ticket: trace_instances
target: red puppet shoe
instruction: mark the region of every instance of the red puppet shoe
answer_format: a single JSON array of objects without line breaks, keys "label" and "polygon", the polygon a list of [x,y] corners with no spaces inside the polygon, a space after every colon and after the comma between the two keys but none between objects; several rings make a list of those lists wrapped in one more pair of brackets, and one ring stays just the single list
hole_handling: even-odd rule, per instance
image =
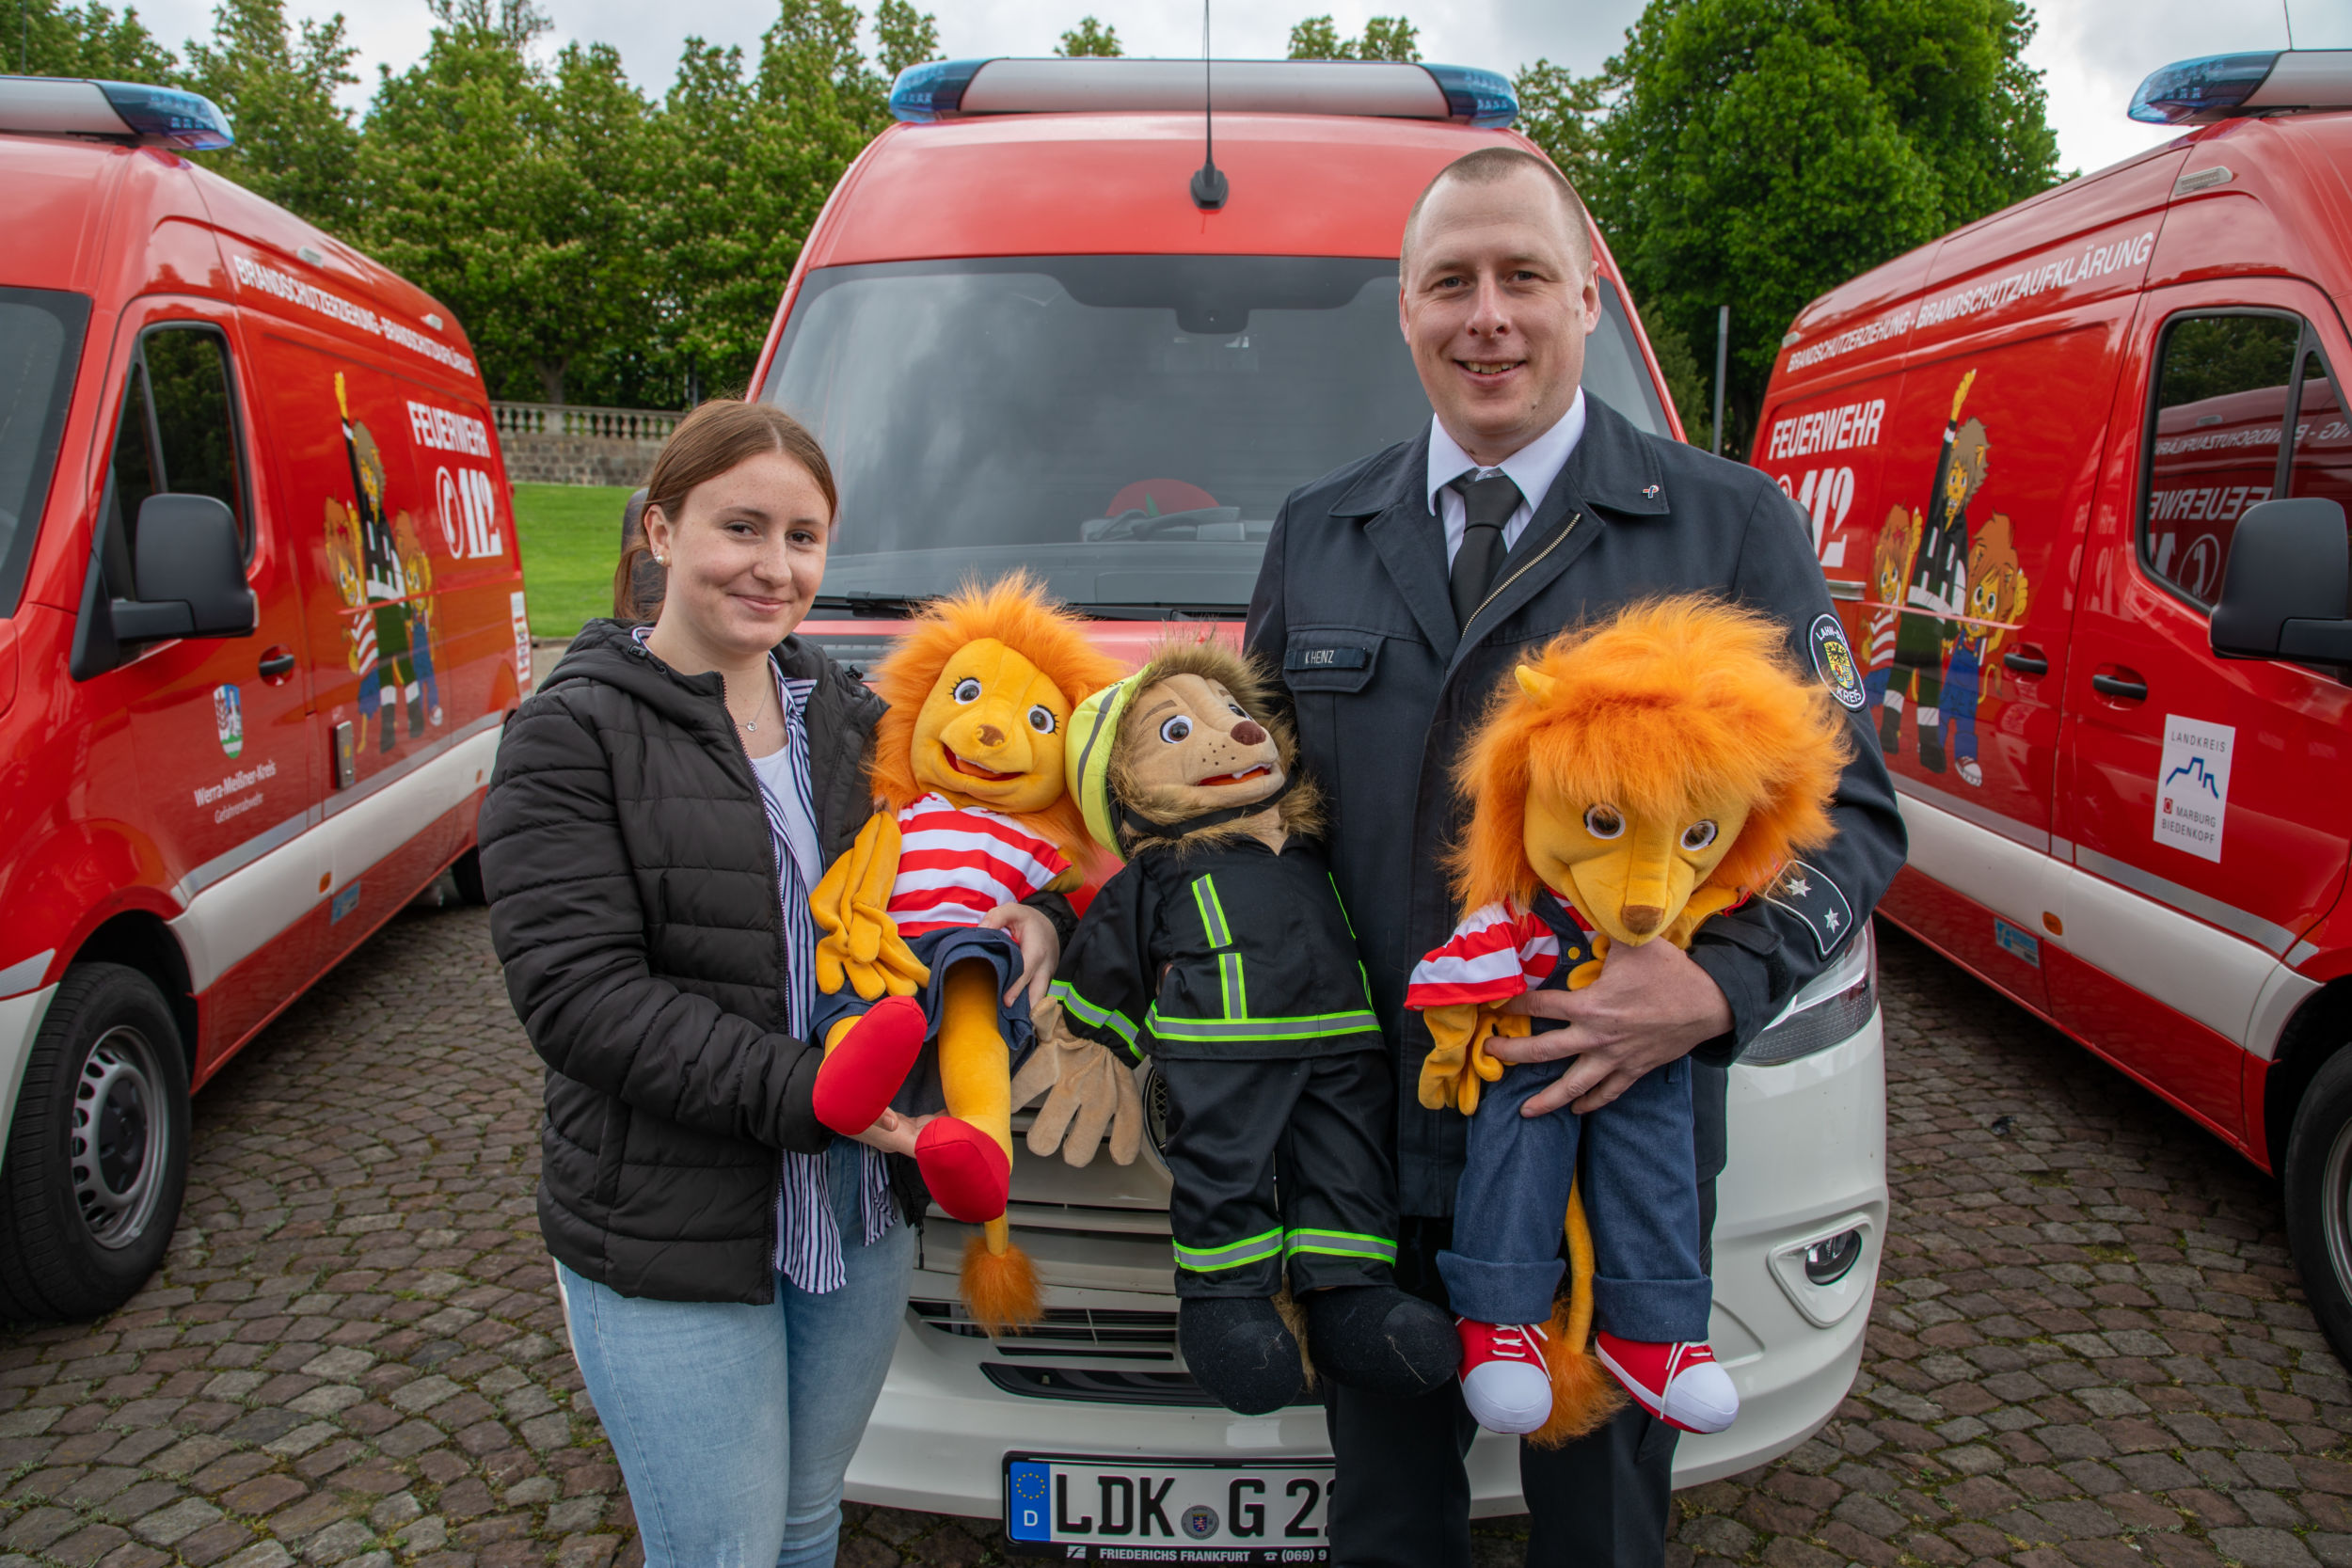
[{"label": "red puppet shoe", "polygon": [[952,1218],[967,1224],[981,1224],[1004,1215],[1009,1201],[1009,1158],[990,1135],[969,1123],[943,1114],[926,1124],[915,1144],[919,1170],[933,1200]]},{"label": "red puppet shoe", "polygon": [[821,1063],[813,1094],[813,1108],[818,1121],[836,1133],[851,1135],[866,1131],[887,1107],[917,1059],[930,1027],[922,1006],[911,997],[893,996],[882,999],[858,1020]]},{"label": "red puppet shoe", "polygon": [[1481,1426],[1502,1434],[1524,1434],[1537,1431],[1549,1419],[1552,1406],[1552,1389],[1542,1347],[1546,1333],[1541,1325],[1496,1325],[1463,1318],[1456,1320],[1462,1351],[1459,1375],[1466,1404]]},{"label": "red puppet shoe", "polygon": [[1737,1417],[1740,1402],[1730,1377],[1714,1360],[1710,1346],[1705,1343],[1652,1343],[1629,1341],[1601,1331],[1595,1334],[1594,1346],[1597,1358],[1643,1407],[1668,1425],[1695,1433],[1711,1433],[1727,1428]]}]

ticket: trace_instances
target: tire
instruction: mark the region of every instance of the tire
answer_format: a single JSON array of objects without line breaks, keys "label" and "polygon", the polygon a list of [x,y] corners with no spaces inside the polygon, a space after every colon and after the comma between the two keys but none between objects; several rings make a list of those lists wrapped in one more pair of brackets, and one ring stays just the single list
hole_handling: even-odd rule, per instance
[{"label": "tire", "polygon": [[190,1136],[188,1075],[179,1030],[164,996],[145,975],[126,966],[93,962],[68,970],[32,1046],[0,1170],[0,1314],[16,1321],[86,1319],[104,1315],[127,1302],[161,1265],[184,1197]]},{"label": "tire", "polygon": [[2352,1048],[2339,1049],[2317,1071],[2296,1108],[2284,1164],[2283,1191],[2289,1243],[2313,1312],[2341,1361],[2352,1368]]},{"label": "tire", "polygon": [[463,903],[474,907],[485,906],[488,902],[482,874],[478,847],[469,849],[451,865],[449,873]]}]

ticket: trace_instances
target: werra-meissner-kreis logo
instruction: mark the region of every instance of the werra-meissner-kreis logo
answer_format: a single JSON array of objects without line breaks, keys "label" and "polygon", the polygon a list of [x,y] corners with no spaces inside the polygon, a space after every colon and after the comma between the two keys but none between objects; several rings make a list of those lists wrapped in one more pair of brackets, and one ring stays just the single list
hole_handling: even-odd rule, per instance
[{"label": "werra-meissner-kreis logo", "polygon": [[228,757],[234,759],[241,754],[244,732],[241,697],[238,687],[233,684],[225,684],[215,688],[214,697],[216,736],[221,747]]}]

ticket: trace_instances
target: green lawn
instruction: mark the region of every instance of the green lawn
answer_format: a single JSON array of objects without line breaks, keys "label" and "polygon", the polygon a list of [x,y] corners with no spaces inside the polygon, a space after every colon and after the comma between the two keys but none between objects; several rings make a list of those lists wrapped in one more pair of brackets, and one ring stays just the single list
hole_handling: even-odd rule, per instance
[{"label": "green lawn", "polygon": [[518,531],[532,631],[534,636],[566,638],[575,635],[586,619],[612,614],[612,584],[619,555],[620,519],[630,490],[624,487],[580,486],[517,483],[513,487],[513,505]]}]

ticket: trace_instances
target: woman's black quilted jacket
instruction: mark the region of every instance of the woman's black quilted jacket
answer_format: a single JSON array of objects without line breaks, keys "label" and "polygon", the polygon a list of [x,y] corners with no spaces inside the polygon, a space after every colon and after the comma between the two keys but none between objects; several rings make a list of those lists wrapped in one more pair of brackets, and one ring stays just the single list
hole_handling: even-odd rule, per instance
[{"label": "woman's black quilted jacket", "polygon": [[[779,1149],[819,1151],[832,1138],[810,1108],[818,1052],[785,1033],[785,960],[776,869],[761,800],[714,673],[683,676],[643,649],[615,622],[593,621],[507,725],[478,831],[495,947],[516,1011],[547,1068],[539,1214],[549,1251],[566,1266],[628,1296],[763,1304],[771,1300]],[[870,811],[866,767],[882,703],[809,641],[792,637],[775,650],[787,675],[818,681],[807,702],[813,799],[826,863],[847,849]],[[919,1217],[927,1203],[911,1162],[894,1158],[892,1175],[903,1214]]]}]

